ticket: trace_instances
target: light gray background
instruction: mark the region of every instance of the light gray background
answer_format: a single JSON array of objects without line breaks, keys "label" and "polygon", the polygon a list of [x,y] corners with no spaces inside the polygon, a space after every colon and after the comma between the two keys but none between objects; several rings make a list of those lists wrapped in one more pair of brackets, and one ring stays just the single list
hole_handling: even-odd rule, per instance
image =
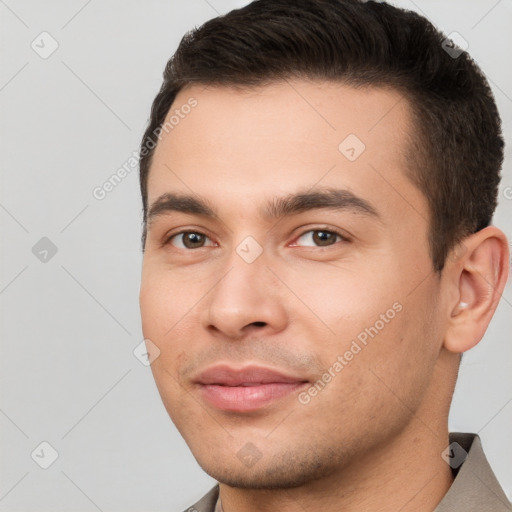
[{"label": "light gray background", "polygon": [[[141,215],[136,169],[101,202],[91,194],[137,151],[152,100],[160,85],[162,71],[184,32],[216,15],[248,2],[231,0],[150,1],[118,0],[29,1],[0,0],[1,31],[0,102],[2,188],[0,202],[2,259],[0,285],[2,320],[0,428],[1,450],[0,511],[177,511],[196,501],[214,482],[201,471],[163,409],[149,369],[141,364],[132,353],[142,339],[138,303],[141,257],[139,240]],[[465,356],[450,419],[451,430],[478,432],[497,475],[508,495],[512,497],[512,392],[510,335],[512,310],[512,291],[509,283],[492,324],[481,344]],[[401,0],[395,4],[422,12],[447,33],[457,31],[469,42],[469,51],[488,74],[501,112],[508,148],[495,223],[512,236],[512,77],[510,72],[512,5],[508,0],[488,1]],[[45,471],[30,456],[43,440],[49,442],[60,455]],[[30,47],[44,30],[50,33],[60,47],[45,60]],[[31,249],[44,236],[54,243],[59,251],[45,263],[36,258]],[[40,461],[50,452],[39,449]]]}]

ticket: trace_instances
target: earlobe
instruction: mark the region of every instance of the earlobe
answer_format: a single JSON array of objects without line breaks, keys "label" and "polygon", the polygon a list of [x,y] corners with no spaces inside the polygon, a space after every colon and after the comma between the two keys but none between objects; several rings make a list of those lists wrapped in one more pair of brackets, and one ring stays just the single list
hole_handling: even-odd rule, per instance
[{"label": "earlobe", "polygon": [[444,347],[448,350],[455,353],[462,353],[474,347],[482,338],[499,302],[508,277],[508,267],[509,251],[506,237],[503,232],[494,226],[490,226],[468,237],[463,241],[466,248],[464,253],[459,259],[450,261],[447,271],[452,273],[452,282],[456,289],[454,295],[457,300],[452,309],[444,339]]}]

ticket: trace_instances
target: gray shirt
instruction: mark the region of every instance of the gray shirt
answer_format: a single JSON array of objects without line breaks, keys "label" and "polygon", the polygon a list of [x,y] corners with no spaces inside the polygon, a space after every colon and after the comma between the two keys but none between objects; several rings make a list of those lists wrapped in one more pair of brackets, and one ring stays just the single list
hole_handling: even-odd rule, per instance
[{"label": "gray shirt", "polygon": [[[450,442],[459,444],[451,453],[453,460],[452,468],[455,478],[447,493],[433,512],[512,512],[512,506],[496,478],[484,454],[479,436],[475,434],[450,433]],[[215,485],[199,502],[183,512],[223,512],[219,496],[219,486]],[[455,459],[468,452],[462,464]]]}]

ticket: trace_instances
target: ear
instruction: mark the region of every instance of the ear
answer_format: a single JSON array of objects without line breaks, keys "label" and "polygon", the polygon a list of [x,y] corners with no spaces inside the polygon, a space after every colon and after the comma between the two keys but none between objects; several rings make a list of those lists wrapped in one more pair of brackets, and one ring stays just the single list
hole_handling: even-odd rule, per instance
[{"label": "ear", "polygon": [[447,260],[448,264],[444,270],[448,273],[448,285],[451,289],[449,295],[452,299],[448,306],[450,308],[447,328],[444,339],[444,347],[452,353],[462,353],[474,347],[482,338],[495,311],[503,292],[508,277],[509,259],[509,249],[507,239],[504,233],[494,226],[489,226],[466,238]]}]

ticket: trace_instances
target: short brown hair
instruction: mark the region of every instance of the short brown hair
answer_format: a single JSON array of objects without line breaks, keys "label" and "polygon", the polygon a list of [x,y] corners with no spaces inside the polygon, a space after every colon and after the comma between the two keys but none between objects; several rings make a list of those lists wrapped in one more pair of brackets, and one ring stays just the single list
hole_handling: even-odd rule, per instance
[{"label": "short brown hair", "polygon": [[333,81],[355,86],[390,86],[408,99],[414,117],[416,132],[408,153],[414,164],[409,176],[427,198],[430,211],[429,243],[434,270],[441,272],[449,251],[466,236],[489,225],[496,207],[504,144],[501,132],[501,122],[491,90],[480,69],[466,52],[451,53],[447,51],[446,37],[427,20],[416,13],[394,7],[383,2],[350,0],[257,0],[247,6],[211,20],[184,36],[176,52],[165,67],[163,84],[153,103],[150,120],[141,143],[140,181],[143,204],[143,250],[145,245],[147,212],[147,181],[154,149],[147,150],[156,130],[161,127],[178,92],[185,86],[191,84],[238,86],[259,86],[292,77]]}]

